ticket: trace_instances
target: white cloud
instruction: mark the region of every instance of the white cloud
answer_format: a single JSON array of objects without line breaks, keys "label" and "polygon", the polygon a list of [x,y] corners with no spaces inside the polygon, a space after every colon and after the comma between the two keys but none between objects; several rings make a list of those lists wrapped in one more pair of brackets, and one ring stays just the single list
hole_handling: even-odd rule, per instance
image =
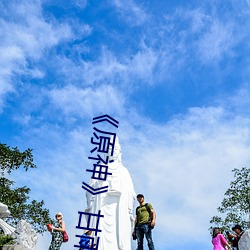
[{"label": "white cloud", "polygon": [[8,20],[1,20],[1,30],[2,46],[16,46],[22,51],[25,56],[35,58],[39,58],[43,53],[45,48],[49,48],[57,44],[62,40],[71,38],[73,35],[70,27],[66,24],[57,24],[50,20],[50,22],[46,21],[42,15],[42,10],[40,4],[35,3],[31,4],[27,4],[26,2],[22,2],[14,6],[9,6],[9,11],[12,12],[12,19]]},{"label": "white cloud", "polygon": [[17,47],[17,46],[13,46],[9,45],[11,46],[0,47],[0,112],[1,112],[4,102],[3,98],[5,94],[11,91],[14,91],[14,89],[10,82],[12,80],[10,79],[13,74],[14,69],[16,69],[16,71],[21,71],[21,67],[17,67],[21,64],[25,64],[25,59],[23,53],[20,48]]},{"label": "white cloud", "polygon": [[118,61],[116,57],[109,51],[103,47],[101,55],[98,61],[94,62],[86,62],[84,61],[82,62],[83,66],[83,70],[82,72],[85,82],[89,84],[108,81],[114,81],[114,78],[118,75],[123,74],[127,69],[126,65]]},{"label": "white cloud", "polygon": [[216,20],[211,23],[211,25],[206,31],[200,38],[197,43],[198,49],[198,51],[201,57],[199,58],[205,63],[209,63],[213,61],[214,60],[219,61],[226,56],[232,56],[233,48],[235,45],[237,41],[237,37],[234,36],[234,33],[233,26],[229,24],[224,24]]},{"label": "white cloud", "polygon": [[165,22],[160,23],[161,33],[160,31],[162,42],[161,48],[167,48],[168,53],[172,55],[175,59],[173,62],[176,69],[177,65],[176,60],[182,66],[188,67],[191,59],[191,61],[195,60],[196,63],[200,61],[204,64],[212,64],[217,63],[227,58],[234,57],[236,46],[241,42],[244,35],[242,35],[243,31],[235,30],[239,26],[236,19],[229,19],[214,11],[210,11],[202,6],[198,8],[188,9],[179,8],[171,15],[165,17]]},{"label": "white cloud", "polygon": [[[44,76],[42,70],[36,67],[32,68],[28,65],[28,60],[32,59],[34,64],[44,54],[45,50],[54,46],[60,42],[73,36],[69,25],[65,24],[57,24],[52,22],[54,21],[49,22],[43,18],[41,6],[39,2],[28,3],[23,1],[14,4],[11,2],[3,6],[2,13],[12,13],[8,17],[0,19],[1,30],[0,35],[1,42],[0,49],[0,77],[1,87],[0,94],[2,98],[6,92],[7,93],[14,90],[12,79],[16,74],[21,75],[25,75],[29,74],[33,77],[40,78]],[[2,109],[3,101],[0,105]]]},{"label": "white cloud", "polygon": [[154,83],[154,70],[157,65],[159,57],[157,52],[155,52],[152,48],[146,47],[144,44],[143,47],[140,51],[136,53],[128,63],[128,75],[129,75],[133,76],[130,78],[135,78],[144,80],[145,81],[150,84],[150,83]]},{"label": "white cloud", "polygon": [[105,48],[103,48],[99,60],[94,62],[90,62],[82,61],[83,69],[82,71],[80,71],[83,76],[84,82],[88,84],[109,82],[114,83],[118,85],[126,85],[126,89],[128,90],[128,86],[131,86],[131,83],[137,80],[146,82],[149,84],[153,83],[154,75],[154,70],[157,64],[158,54],[152,49],[148,47],[142,42],[141,49],[134,54],[126,57],[126,55],[122,57],[118,58],[111,52]]},{"label": "white cloud", "polygon": [[119,93],[116,89],[110,85],[102,85],[94,89],[89,87],[84,89],[75,87],[76,86],[67,86],[62,89],[55,89],[48,93],[53,105],[61,110],[65,114],[71,117],[76,116],[83,117],[87,116],[93,117],[95,113],[100,110],[104,113],[123,113],[123,107],[124,99],[123,95]]},{"label": "white cloud", "polygon": [[249,15],[250,13],[250,1],[248,0],[240,0],[236,2],[233,1],[231,2],[233,10],[238,11],[242,14],[240,15],[246,15],[244,14]]},{"label": "white cloud", "polygon": [[224,105],[226,101],[226,105],[231,109],[234,110],[235,113],[240,114],[249,114],[249,107],[248,109],[250,102],[250,92],[249,83],[243,83],[241,87],[236,90],[234,94],[227,98],[220,98],[220,103]]},{"label": "white cloud", "polygon": [[[132,171],[137,192],[146,194],[147,201],[153,203],[158,214],[160,230],[166,234],[171,233],[171,238],[169,244],[174,245],[180,236],[180,234],[183,241],[197,241],[197,238],[203,239],[207,237],[210,217],[216,213],[216,209],[220,204],[224,193],[229,186],[232,176],[231,170],[234,168],[240,168],[249,164],[250,157],[249,156],[250,149],[249,140],[250,133],[249,128],[249,119],[247,126],[245,121],[243,126],[240,120],[225,120],[226,113],[221,109],[213,108],[201,108],[192,110],[184,117],[179,118],[161,127],[146,125],[142,128],[142,131],[134,131],[133,135],[137,138],[144,138],[133,146],[130,146],[129,153],[126,157]],[[195,235],[187,228],[195,228],[197,232]],[[157,238],[157,241],[163,243],[163,239]],[[137,152],[136,159],[134,151]],[[130,159],[130,153],[133,159]]]},{"label": "white cloud", "polygon": [[142,25],[148,18],[148,16],[146,12],[138,5],[132,0],[126,0],[128,1],[120,0],[113,0],[113,3],[117,9],[117,10],[122,18],[132,26]]},{"label": "white cloud", "polygon": [[85,8],[87,4],[87,0],[74,0],[74,4],[80,8],[83,9]]},{"label": "white cloud", "polygon": [[205,26],[210,22],[211,18],[211,16],[205,14],[202,10],[203,9],[194,9],[194,10],[187,12],[186,11],[186,16],[190,18],[191,23],[191,31],[195,33],[197,32],[199,33],[204,27]]}]

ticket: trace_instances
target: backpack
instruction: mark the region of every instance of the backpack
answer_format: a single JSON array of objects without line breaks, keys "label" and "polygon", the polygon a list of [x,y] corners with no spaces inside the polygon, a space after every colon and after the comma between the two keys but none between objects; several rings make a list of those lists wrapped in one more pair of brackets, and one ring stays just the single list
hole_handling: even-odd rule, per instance
[{"label": "backpack", "polygon": [[[146,207],[148,214],[149,212],[149,217],[148,224],[151,229],[155,228],[153,227],[155,226],[151,226],[151,223],[153,219],[153,215],[149,206],[148,207],[148,203],[145,203],[144,206]],[[139,205],[136,209],[136,214],[138,217],[138,210],[140,207]]]},{"label": "backpack", "polygon": [[87,249],[89,249],[90,244],[90,240],[88,239],[86,234],[83,234],[82,237],[81,237],[79,242],[80,246],[80,250]]}]

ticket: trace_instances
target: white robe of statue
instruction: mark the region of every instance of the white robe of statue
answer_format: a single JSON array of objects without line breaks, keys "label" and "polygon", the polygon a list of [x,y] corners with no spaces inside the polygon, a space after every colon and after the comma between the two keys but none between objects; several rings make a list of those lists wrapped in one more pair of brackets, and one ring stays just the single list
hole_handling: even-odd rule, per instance
[{"label": "white robe of statue", "polygon": [[[108,176],[106,181],[91,179],[89,185],[96,189],[104,186],[108,186],[108,191],[104,193],[93,195],[86,191],[87,207],[86,212],[97,214],[99,209],[104,217],[100,218],[98,229],[103,230],[96,235],[99,237],[99,243],[98,250],[131,250],[131,232],[134,220],[133,215],[133,206],[136,195],[131,177],[127,169],[122,165],[121,158],[121,147],[118,138],[116,137],[115,145],[113,155],[113,157],[109,156],[109,160],[113,159],[115,161],[108,164],[108,172],[113,174]],[[96,218],[91,221],[91,227],[96,229]],[[95,236],[93,232],[91,236]]]}]

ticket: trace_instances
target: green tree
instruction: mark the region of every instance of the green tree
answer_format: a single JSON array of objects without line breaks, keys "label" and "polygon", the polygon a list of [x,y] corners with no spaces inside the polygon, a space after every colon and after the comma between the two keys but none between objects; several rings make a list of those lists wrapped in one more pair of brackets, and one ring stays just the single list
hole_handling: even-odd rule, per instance
[{"label": "green tree", "polygon": [[235,169],[231,171],[234,173],[234,180],[230,184],[230,188],[225,192],[223,200],[221,204],[216,210],[223,216],[213,216],[210,221],[212,225],[220,227],[224,231],[229,231],[233,225],[238,224],[247,229],[250,218],[250,168],[243,167],[242,169]]},{"label": "green tree", "polygon": [[0,144],[0,168],[1,166],[0,175],[0,202],[6,204],[11,212],[11,217],[4,219],[11,225],[15,226],[19,220],[23,219],[30,223],[36,231],[36,232],[41,233],[46,231],[45,224],[50,223],[52,220],[49,215],[49,210],[44,207],[44,201],[30,200],[29,194],[31,189],[26,186],[18,188],[14,188],[14,181],[9,180],[4,176],[11,174],[12,171],[23,167],[26,171],[31,168],[37,168],[33,161],[32,149],[28,149],[22,152],[16,147],[15,148],[11,148],[5,144]]}]

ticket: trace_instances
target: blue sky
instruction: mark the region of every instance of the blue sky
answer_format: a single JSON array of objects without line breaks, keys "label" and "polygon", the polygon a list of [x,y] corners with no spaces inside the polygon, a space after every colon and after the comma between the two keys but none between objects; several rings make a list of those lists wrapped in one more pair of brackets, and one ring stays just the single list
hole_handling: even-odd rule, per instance
[{"label": "blue sky", "polygon": [[[226,1],[219,0],[199,1],[148,1],[122,0],[98,1],[79,0],[65,1],[61,0],[7,1],[1,0],[0,5],[0,130],[1,142],[24,150],[29,147],[33,149],[37,169],[24,174],[21,170],[11,175],[17,186],[26,185],[32,189],[31,198],[44,200],[52,215],[59,210],[63,212],[71,240],[62,249],[74,249],[78,211],[85,209],[85,196],[81,186],[81,181],[86,181],[91,177],[86,170],[90,163],[88,159],[92,132],[92,118],[107,113],[120,122],[118,133],[122,147],[123,162],[130,172],[137,193],[144,193],[147,201],[152,203],[156,211],[158,220],[153,236],[157,250],[196,249],[211,249],[210,236],[208,231],[210,218],[214,215],[232,178],[231,169],[248,166],[250,158],[250,114],[249,110],[250,98],[249,65],[250,45],[250,0]],[[39,237],[37,250],[47,249],[50,241],[50,234]]]}]

